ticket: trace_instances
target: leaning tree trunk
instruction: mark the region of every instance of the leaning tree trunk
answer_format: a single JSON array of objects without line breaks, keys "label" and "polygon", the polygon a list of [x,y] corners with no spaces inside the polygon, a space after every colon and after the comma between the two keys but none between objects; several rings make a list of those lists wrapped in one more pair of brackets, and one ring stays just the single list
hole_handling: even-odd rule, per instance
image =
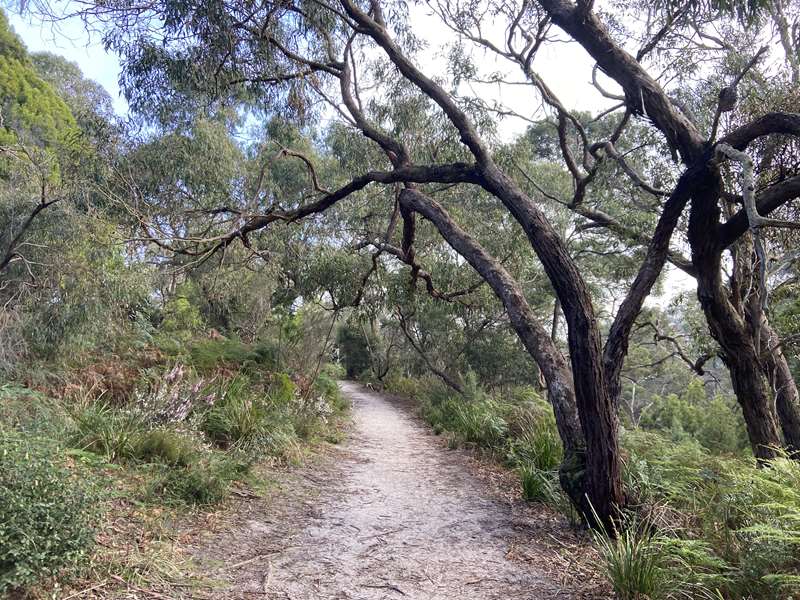
[{"label": "leaning tree trunk", "polygon": [[[478,183],[502,202],[524,230],[534,251],[541,262],[562,304],[567,324],[572,376],[581,427],[586,444],[585,502],[592,503],[592,511],[584,514],[591,519],[593,515],[609,528],[625,502],[622,487],[616,411],[605,383],[599,329],[586,285],[564,244],[542,211],[494,162],[489,147],[485,144],[473,122],[442,87],[419,70],[389,35],[387,29],[361,10],[350,0],[341,0],[343,8],[352,19],[361,26],[386,53],[402,75],[438,104],[458,131],[462,142],[474,156],[479,172]],[[377,13],[380,6],[373,2],[373,10]]]},{"label": "leaning tree trunk", "polygon": [[401,201],[428,220],[432,222],[449,245],[468,261],[473,268],[482,276],[502,302],[509,316],[510,323],[526,349],[535,361],[545,379],[549,399],[553,407],[556,423],[564,448],[564,459],[559,472],[562,487],[575,505],[587,518],[591,518],[592,509],[587,502],[587,492],[585,483],[586,465],[585,437],[579,421],[571,372],[559,349],[539,322],[528,303],[520,286],[498,261],[493,257],[469,234],[458,226],[440,204],[416,190],[406,188],[401,195]]}]

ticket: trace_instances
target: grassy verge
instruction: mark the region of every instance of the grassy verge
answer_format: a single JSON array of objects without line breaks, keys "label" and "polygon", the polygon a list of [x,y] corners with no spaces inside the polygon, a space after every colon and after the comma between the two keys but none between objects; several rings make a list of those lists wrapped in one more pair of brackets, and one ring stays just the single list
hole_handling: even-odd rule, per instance
[{"label": "grassy verge", "polygon": [[[720,444],[704,445],[684,434],[677,440],[672,430],[650,431],[636,429],[622,431],[625,486],[632,506],[622,518],[626,526],[618,532],[595,533],[595,542],[604,561],[601,567],[621,600],[687,598],[774,599],[793,598],[800,594],[800,463],[786,458],[774,460],[763,468],[757,468],[752,458],[741,452],[713,452]],[[461,397],[434,381],[388,377],[387,390],[416,399],[422,417],[454,447],[466,445],[487,453],[518,473],[523,498],[544,503],[564,513],[575,524],[577,517],[559,488],[557,472],[562,452],[550,406],[532,389],[518,388],[491,395],[473,385]]]},{"label": "grassy verge", "polygon": [[16,383],[0,384],[0,597],[59,598],[98,586],[100,597],[113,597],[112,589],[119,584],[146,587],[186,575],[186,569],[175,557],[171,524],[186,515],[223,509],[232,492],[251,494],[263,487],[270,465],[301,463],[318,442],[339,442],[347,408],[329,371],[324,371],[313,382],[276,371],[270,354],[232,340],[204,341],[188,347],[183,354],[118,365],[117,373],[125,373],[125,386],[117,385],[112,374],[104,379],[116,385],[88,384],[75,373],[59,373],[58,386],[35,390]]}]

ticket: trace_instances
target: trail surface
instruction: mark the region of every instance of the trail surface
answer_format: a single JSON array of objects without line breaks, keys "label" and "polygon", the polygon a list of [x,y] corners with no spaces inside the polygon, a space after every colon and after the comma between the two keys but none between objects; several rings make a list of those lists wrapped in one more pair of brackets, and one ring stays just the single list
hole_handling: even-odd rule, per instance
[{"label": "trail surface", "polygon": [[529,542],[531,532],[520,526],[510,506],[489,495],[485,482],[465,468],[464,454],[446,450],[435,436],[395,403],[354,383],[342,382],[342,392],[352,400],[354,427],[344,448],[328,468],[301,476],[314,497],[300,499],[283,514],[255,512],[242,520],[242,529],[231,539],[218,541],[207,553],[226,569],[230,585],[219,598],[358,599],[410,598],[422,600],[447,599],[540,599],[585,597],[530,563],[509,558],[515,545]]}]

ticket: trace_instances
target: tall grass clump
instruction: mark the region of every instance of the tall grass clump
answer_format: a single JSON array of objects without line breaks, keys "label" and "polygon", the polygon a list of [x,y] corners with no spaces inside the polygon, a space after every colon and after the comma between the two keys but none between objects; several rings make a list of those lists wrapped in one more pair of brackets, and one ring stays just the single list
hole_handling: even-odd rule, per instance
[{"label": "tall grass clump", "polygon": [[96,497],[89,482],[78,479],[67,469],[57,449],[45,440],[21,436],[20,434],[0,429],[0,595],[33,585],[45,578],[57,575],[65,570],[77,567],[93,547]]},{"label": "tall grass clump", "polygon": [[73,416],[74,428],[67,441],[74,447],[103,456],[110,462],[118,462],[135,457],[137,445],[142,436],[146,431],[146,425],[140,414],[134,411],[122,410],[101,404],[94,404],[76,412]]},{"label": "tall grass clump", "polygon": [[594,538],[603,560],[603,570],[620,600],[630,600],[657,599],[664,589],[663,568],[664,557],[659,544],[652,537],[648,528],[639,529],[630,523],[627,528],[612,535],[607,532],[596,533]]},{"label": "tall grass clump", "polygon": [[721,597],[721,590],[727,583],[728,565],[718,558],[704,541],[678,538],[674,532],[664,531],[647,519],[642,519],[634,514],[627,514],[622,529],[610,533],[602,530],[593,532],[593,537],[602,559],[602,569],[620,600],[643,600],[712,599]]},{"label": "tall grass clump", "polygon": [[150,495],[172,505],[207,506],[218,504],[227,497],[233,483],[244,478],[250,470],[250,463],[229,457],[212,456],[185,466],[169,468],[163,468],[160,473],[151,483],[148,490]]},{"label": "tall grass clump", "polygon": [[247,376],[240,375],[222,384],[224,388],[214,406],[207,411],[203,417],[200,426],[211,442],[221,448],[241,450],[249,454],[262,454],[281,455],[288,451],[296,442],[296,436],[284,405],[283,410],[268,395],[252,390]]},{"label": "tall grass clump", "polygon": [[421,416],[439,433],[447,431],[453,434],[460,443],[467,443],[492,452],[502,452],[506,446],[508,427],[503,415],[503,408],[500,402],[479,390],[468,388],[464,395],[459,395],[442,386],[438,385],[429,387],[427,392],[419,397]]}]

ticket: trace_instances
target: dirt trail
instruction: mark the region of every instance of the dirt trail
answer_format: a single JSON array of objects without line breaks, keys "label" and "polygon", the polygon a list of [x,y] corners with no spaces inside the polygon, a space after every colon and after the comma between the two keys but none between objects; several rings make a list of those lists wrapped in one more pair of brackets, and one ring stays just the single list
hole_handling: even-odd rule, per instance
[{"label": "dirt trail", "polygon": [[230,542],[217,545],[216,560],[234,566],[229,577],[231,586],[219,598],[361,599],[368,600],[388,598],[441,599],[538,599],[582,597],[529,564],[507,558],[512,546],[531,533],[521,530],[510,507],[491,497],[484,482],[465,468],[462,453],[445,450],[436,438],[393,402],[356,384],[344,382],[341,389],[353,402],[354,427],[344,451],[328,469],[303,477],[313,483],[317,497],[289,510],[294,514],[264,516],[256,513],[244,521],[238,536],[240,552],[229,549]]}]

